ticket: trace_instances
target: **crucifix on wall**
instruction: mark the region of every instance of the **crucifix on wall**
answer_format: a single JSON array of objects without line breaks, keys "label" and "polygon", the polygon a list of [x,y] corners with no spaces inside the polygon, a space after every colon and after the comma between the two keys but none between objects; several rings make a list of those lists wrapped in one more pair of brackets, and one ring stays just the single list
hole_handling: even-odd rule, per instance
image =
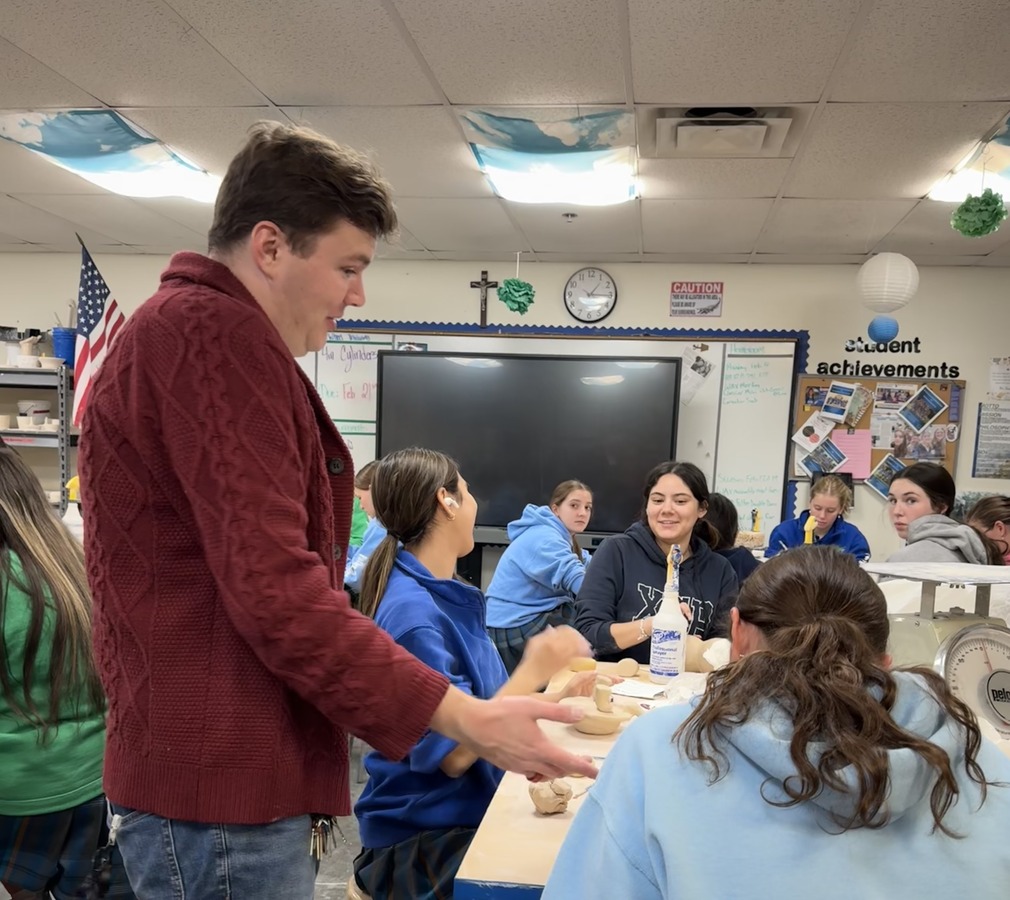
[{"label": "crucifix on wall", "polygon": [[488,281],[488,274],[487,270],[482,270],[480,281],[470,281],[470,287],[474,289],[480,289],[480,328],[487,328],[487,295],[488,289],[498,287],[498,281]]}]

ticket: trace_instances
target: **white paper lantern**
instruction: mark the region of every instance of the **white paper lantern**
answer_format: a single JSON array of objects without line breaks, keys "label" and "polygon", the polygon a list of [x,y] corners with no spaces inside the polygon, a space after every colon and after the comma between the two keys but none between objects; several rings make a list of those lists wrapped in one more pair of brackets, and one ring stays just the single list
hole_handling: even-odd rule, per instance
[{"label": "white paper lantern", "polygon": [[857,273],[857,282],[865,306],[878,313],[890,313],[905,306],[917,291],[919,280],[918,270],[914,263],[903,255],[895,253],[880,253],[863,264]]}]

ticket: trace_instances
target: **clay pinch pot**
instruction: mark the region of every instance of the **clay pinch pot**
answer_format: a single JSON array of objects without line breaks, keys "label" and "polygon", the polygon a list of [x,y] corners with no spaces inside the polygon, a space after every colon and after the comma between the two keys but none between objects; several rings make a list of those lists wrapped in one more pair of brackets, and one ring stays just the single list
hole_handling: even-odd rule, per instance
[{"label": "clay pinch pot", "polygon": [[611,711],[603,712],[599,710],[593,698],[587,697],[573,697],[560,700],[562,704],[573,706],[583,711],[584,715],[578,722],[573,723],[573,727],[581,733],[593,735],[609,735],[615,733],[626,722],[632,717],[620,707],[616,705]]}]

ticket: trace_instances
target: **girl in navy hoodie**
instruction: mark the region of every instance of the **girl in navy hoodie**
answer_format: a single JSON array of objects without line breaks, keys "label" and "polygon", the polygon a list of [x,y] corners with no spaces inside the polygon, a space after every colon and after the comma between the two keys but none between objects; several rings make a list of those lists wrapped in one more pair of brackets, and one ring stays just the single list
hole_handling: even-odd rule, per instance
[{"label": "girl in navy hoodie", "polygon": [[653,618],[658,611],[667,575],[667,557],[673,544],[681,546],[682,558],[680,585],[682,605],[688,607],[689,631],[703,640],[725,634],[729,611],[734,605],[739,583],[729,562],[709,548],[716,535],[705,522],[709,493],[705,475],[692,463],[670,461],[660,464],[648,474],[643,492],[644,504],[641,519],[623,533],[606,538],[592,558],[576,601],[576,627],[591,643],[598,659],[614,661],[628,656],[647,664],[649,657]]},{"label": "girl in navy hoodie", "polygon": [[[484,700],[496,695],[533,694],[573,657],[587,652],[585,641],[571,627],[552,628],[532,638],[510,679],[485,628],[485,596],[476,588],[455,578],[457,560],[472,550],[477,505],[455,463],[440,452],[414,448],[391,453],[378,464],[372,486],[372,504],[388,532],[366,565],[361,593],[361,610],[428,666],[447,675],[454,686]],[[355,808],[363,849],[353,864],[358,887],[376,900],[387,897],[452,898],[455,873],[504,773],[444,736],[429,731],[403,761],[393,762],[372,751],[364,761],[370,778]],[[547,700],[590,694],[596,682],[594,671],[574,676],[559,693],[542,695]]]},{"label": "girl in navy hoodie", "polygon": [[870,550],[867,540],[858,528],[843,519],[852,504],[852,491],[840,477],[833,475],[824,475],[812,484],[809,510],[794,519],[781,523],[772,532],[764,556],[769,559],[786,549],[801,546],[805,543],[805,530],[809,520],[813,518],[814,524],[812,543],[820,545],[831,545],[851,554],[859,561],[864,562],[870,560]]}]

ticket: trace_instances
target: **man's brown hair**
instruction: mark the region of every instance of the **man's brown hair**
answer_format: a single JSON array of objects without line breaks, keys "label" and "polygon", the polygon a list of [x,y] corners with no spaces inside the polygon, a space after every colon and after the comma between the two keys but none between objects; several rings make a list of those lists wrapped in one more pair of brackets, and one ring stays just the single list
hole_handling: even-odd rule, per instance
[{"label": "man's brown hair", "polygon": [[213,223],[208,238],[210,253],[226,253],[247,239],[257,222],[271,221],[283,232],[293,251],[301,255],[311,254],[316,237],[346,221],[378,239],[393,233],[398,225],[390,186],[366,157],[307,128],[273,122],[259,122],[251,128],[247,142],[230,163],[216,199]]}]

